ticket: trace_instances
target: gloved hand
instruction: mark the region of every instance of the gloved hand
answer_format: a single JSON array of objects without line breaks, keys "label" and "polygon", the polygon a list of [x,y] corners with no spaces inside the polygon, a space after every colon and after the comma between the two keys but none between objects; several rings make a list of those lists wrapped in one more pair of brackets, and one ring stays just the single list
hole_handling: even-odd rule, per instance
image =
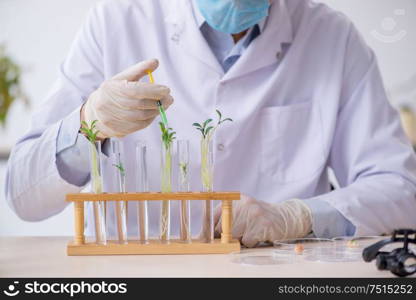
[{"label": "gloved hand", "polygon": [[99,132],[98,138],[102,139],[112,137],[122,137],[146,127],[150,124],[159,113],[156,100],[160,100],[165,110],[173,103],[173,99],[170,95],[170,90],[165,86],[143,82],[138,82],[138,80],[147,75],[147,70],[154,71],[158,66],[158,60],[147,60],[139,63],[114,76],[113,78],[103,82],[99,88],[91,94],[81,111],[81,121],[86,121],[89,125],[93,120],[98,120],[96,127]]},{"label": "gloved hand", "polygon": [[[286,201],[272,204],[256,200],[243,194],[240,201],[233,201],[233,223],[232,234],[233,238],[239,239],[246,247],[254,247],[261,242],[271,242],[278,240],[306,237],[311,231],[312,225],[312,216],[309,207],[300,200],[296,199]],[[220,205],[215,208],[214,217],[215,231],[217,236],[221,231],[221,207]]]}]

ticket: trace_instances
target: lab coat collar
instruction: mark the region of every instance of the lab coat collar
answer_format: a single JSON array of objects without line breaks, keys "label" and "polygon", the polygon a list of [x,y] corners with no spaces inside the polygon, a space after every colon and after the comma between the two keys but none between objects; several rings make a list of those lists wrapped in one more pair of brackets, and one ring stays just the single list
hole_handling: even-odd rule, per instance
[{"label": "lab coat collar", "polygon": [[192,1],[171,0],[169,12],[164,21],[170,24],[168,34],[172,42],[176,43],[185,51],[205,64],[221,76],[223,76],[222,81],[230,80],[268,66],[277,62],[282,50],[282,44],[290,44],[293,40],[293,29],[290,14],[287,7],[286,0],[274,0],[271,5],[269,15],[259,26],[262,33],[254,40],[250,44],[244,53],[225,75],[222,67],[208,45],[199,28],[201,19],[198,16],[199,10],[194,8]]},{"label": "lab coat collar", "polygon": [[169,38],[181,48],[181,50],[187,53],[194,58],[195,58],[209,67],[215,72],[222,77],[224,73],[223,69],[200,31],[196,17],[193,10],[192,1],[173,0],[169,2],[170,7],[169,12],[164,21],[169,24],[168,29]]},{"label": "lab coat collar", "polygon": [[243,54],[239,59],[222,78],[223,82],[239,77],[268,66],[277,63],[282,56],[282,45],[287,44],[291,44],[293,40],[293,30],[291,17],[286,2],[287,0],[276,0],[271,4],[269,15],[265,23],[262,34],[261,34],[254,40],[251,43]]},{"label": "lab coat collar", "polygon": [[198,27],[201,28],[204,23],[206,22],[204,18],[200,12],[200,11],[197,6],[197,4],[195,0],[192,1],[192,6],[194,15],[197,22]]}]

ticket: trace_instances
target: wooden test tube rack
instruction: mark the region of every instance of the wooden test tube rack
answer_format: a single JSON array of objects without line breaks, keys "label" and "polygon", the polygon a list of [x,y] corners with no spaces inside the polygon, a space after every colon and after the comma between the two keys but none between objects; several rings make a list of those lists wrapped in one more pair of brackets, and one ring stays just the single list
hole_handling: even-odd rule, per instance
[{"label": "wooden test tube rack", "polygon": [[[127,255],[150,254],[215,254],[228,253],[241,250],[239,241],[232,239],[232,200],[240,200],[240,193],[236,192],[213,192],[209,193],[201,192],[195,192],[183,193],[179,192],[171,193],[149,192],[151,193],[103,193],[99,194],[87,193],[67,194],[66,201],[74,203],[74,218],[75,232],[74,241],[69,243],[67,247],[67,254],[71,256],[104,255]],[[221,239],[216,239],[210,243],[204,243],[198,240],[193,240],[189,243],[178,240],[171,240],[167,243],[154,239],[149,239],[148,243],[144,244],[137,240],[129,240],[127,244],[121,244],[116,241],[110,240],[104,245],[86,241],[84,233],[84,207],[85,202],[96,201],[161,201],[164,200],[218,200],[222,201],[222,230]]]}]

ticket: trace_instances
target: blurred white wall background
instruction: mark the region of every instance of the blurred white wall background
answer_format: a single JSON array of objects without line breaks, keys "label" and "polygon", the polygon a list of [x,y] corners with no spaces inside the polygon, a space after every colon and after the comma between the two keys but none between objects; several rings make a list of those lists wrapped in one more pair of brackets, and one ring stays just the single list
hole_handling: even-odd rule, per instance
[{"label": "blurred white wall background", "polygon": [[370,47],[375,50],[386,86],[392,103],[396,106],[401,105],[408,105],[416,109],[416,0],[323,0],[319,2],[324,2],[349,16],[363,35]]},{"label": "blurred white wall background", "polygon": [[[68,50],[72,40],[90,7],[98,0],[0,0],[0,43],[6,43],[9,52],[25,70],[23,78],[24,87],[31,100],[31,109],[25,109],[19,102],[11,108],[6,130],[0,128],[0,151],[9,148],[27,130],[30,113],[43,99],[54,79],[59,65]],[[343,12],[352,19],[369,44],[376,52],[387,88],[390,92],[392,103],[398,105],[416,103],[416,0],[320,0]],[[20,221],[7,206],[4,197],[5,160],[0,162],[0,235],[72,235],[72,211],[67,209],[59,215],[38,223],[29,223]]]},{"label": "blurred white wall background", "polygon": [[[31,112],[43,99],[55,78],[59,65],[64,58],[77,31],[83,22],[89,9],[98,0],[0,0],[0,43],[7,43],[8,52],[26,69],[23,78],[24,87],[31,101],[30,110],[26,110],[19,102],[12,107],[7,124],[7,131],[0,129],[0,150],[11,146],[28,128],[28,118]],[[5,201],[4,192],[5,162],[0,160],[0,235],[72,235],[72,219],[71,210],[67,208],[64,212],[43,222],[35,223],[23,222],[12,212]]]}]

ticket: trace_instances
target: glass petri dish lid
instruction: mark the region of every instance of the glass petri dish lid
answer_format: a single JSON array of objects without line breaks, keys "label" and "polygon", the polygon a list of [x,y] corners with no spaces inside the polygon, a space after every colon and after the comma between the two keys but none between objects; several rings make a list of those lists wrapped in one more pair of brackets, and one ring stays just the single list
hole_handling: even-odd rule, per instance
[{"label": "glass petri dish lid", "polygon": [[[344,247],[349,251],[358,251],[362,252],[365,248],[374,244],[382,240],[389,239],[389,236],[360,236],[356,237],[337,237],[333,239],[336,244],[338,249]],[[380,251],[392,251],[395,249],[404,247],[403,242],[395,242],[397,243],[392,243],[384,246]],[[408,248],[416,254],[416,245],[412,244],[408,244]]]},{"label": "glass petri dish lid", "polygon": [[336,237],[332,239],[335,243],[336,248],[340,250],[344,249],[347,251],[358,252],[362,252],[363,249],[383,239],[385,239],[389,237],[381,236],[356,236],[358,237],[350,236],[342,236],[340,237]]},{"label": "glass petri dish lid", "polygon": [[360,252],[349,252],[344,249],[340,249],[333,247],[323,247],[316,250],[318,251],[313,251],[304,255],[304,261],[321,262],[357,262],[363,260]]},{"label": "glass petri dish lid", "polygon": [[253,266],[264,266],[271,265],[290,264],[296,262],[296,254],[292,251],[276,251],[273,249],[266,249],[262,250],[253,250],[238,252],[233,252],[229,254],[231,262],[242,265]]}]

